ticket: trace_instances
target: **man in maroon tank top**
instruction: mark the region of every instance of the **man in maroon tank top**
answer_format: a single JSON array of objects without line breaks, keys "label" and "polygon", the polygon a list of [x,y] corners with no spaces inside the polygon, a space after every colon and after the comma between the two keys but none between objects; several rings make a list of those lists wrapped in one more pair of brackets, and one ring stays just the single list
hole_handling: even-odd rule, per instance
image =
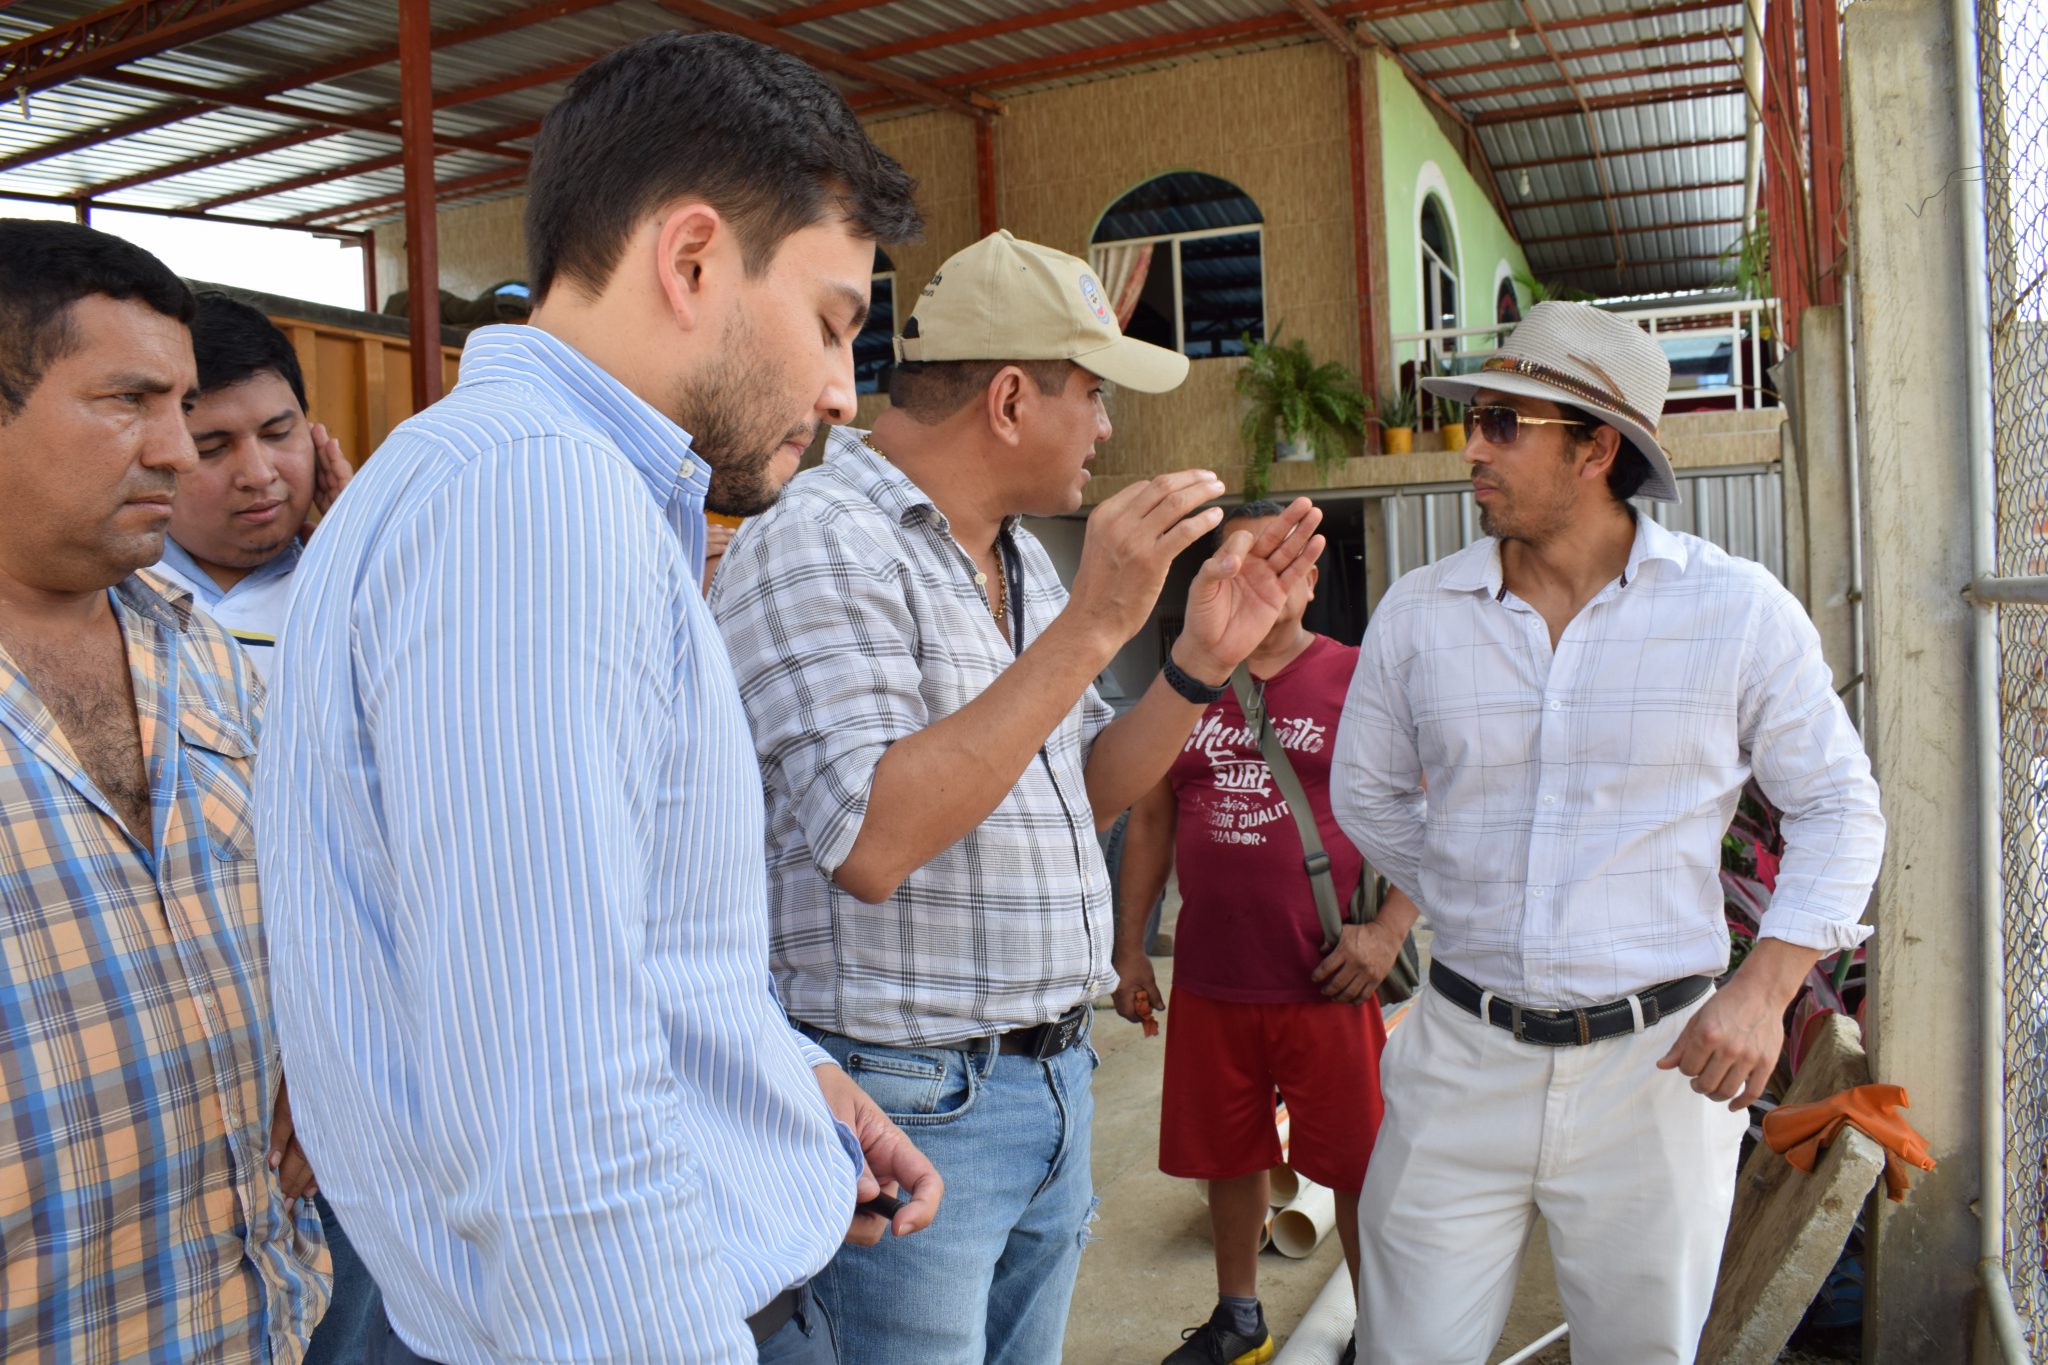
[{"label": "man in maroon tank top", "polygon": [[[1381,1114],[1378,1061],[1386,1037],[1375,992],[1418,913],[1406,896],[1395,890],[1375,923],[1349,926],[1327,955],[1295,817],[1270,773],[1235,696],[1228,692],[1205,712],[1166,777],[1132,809],[1122,862],[1116,1004],[1125,1019],[1139,1020],[1138,991],[1161,1009],[1167,1004],[1144,950],[1144,921],[1177,859],[1183,904],[1175,934],[1173,1008],[1166,1040],[1160,1166],[1168,1175],[1208,1180],[1220,1298],[1211,1320],[1190,1332],[1166,1365],[1261,1365],[1276,1349],[1256,1296],[1257,1253],[1268,1206],[1268,1168],[1282,1159],[1274,1121],[1275,1095],[1285,1096],[1290,1118],[1289,1162],[1300,1175],[1337,1192],[1337,1225],[1355,1284],[1358,1265],[1357,1200]],[[1330,753],[1358,650],[1308,630],[1302,620],[1317,578],[1312,570],[1248,663],[1273,725],[1310,801],[1340,899],[1347,902],[1365,871],[1364,860],[1338,825],[1329,802]],[[1218,529],[1257,529],[1283,509],[1261,501],[1232,510]]]}]

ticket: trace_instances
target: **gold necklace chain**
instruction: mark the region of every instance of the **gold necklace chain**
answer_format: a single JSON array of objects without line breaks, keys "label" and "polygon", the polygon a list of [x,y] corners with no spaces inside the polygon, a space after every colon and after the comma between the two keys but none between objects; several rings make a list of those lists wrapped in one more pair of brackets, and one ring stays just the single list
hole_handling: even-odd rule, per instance
[{"label": "gold necklace chain", "polygon": [[[988,576],[977,568],[974,573],[974,582],[987,596],[993,619],[999,624],[1006,621],[1009,588],[1001,545],[992,546],[995,571],[996,589],[993,594],[987,594]],[[888,463],[890,457],[874,441],[869,433],[863,432],[860,437],[862,444],[878,457]]]}]

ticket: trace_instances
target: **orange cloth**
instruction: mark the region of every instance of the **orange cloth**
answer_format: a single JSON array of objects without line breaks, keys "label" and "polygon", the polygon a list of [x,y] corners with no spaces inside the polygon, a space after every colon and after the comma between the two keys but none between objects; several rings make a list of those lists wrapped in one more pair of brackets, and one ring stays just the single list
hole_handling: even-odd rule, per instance
[{"label": "orange cloth", "polygon": [[1896,1085],[1870,1084],[1854,1087],[1817,1102],[1781,1107],[1766,1115],[1762,1123],[1764,1141],[1797,1168],[1811,1173],[1821,1150],[1831,1143],[1845,1124],[1853,1124],[1886,1150],[1885,1178],[1888,1196],[1893,1202],[1902,1202],[1909,1187],[1906,1166],[1931,1171],[1936,1165],[1922,1136],[1896,1111],[1910,1105],[1906,1090]]}]

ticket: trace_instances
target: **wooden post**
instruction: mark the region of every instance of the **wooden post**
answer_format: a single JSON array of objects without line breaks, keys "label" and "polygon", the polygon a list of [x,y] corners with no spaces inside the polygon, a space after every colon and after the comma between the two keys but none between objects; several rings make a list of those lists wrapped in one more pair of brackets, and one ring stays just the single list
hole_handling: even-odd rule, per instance
[{"label": "wooden post", "polygon": [[1377,148],[1367,146],[1363,63],[1373,58],[1355,52],[1344,61],[1357,300],[1357,324],[1360,350],[1358,372],[1367,394],[1377,393],[1381,380],[1373,302],[1373,276],[1372,195],[1376,187],[1367,185],[1367,160],[1378,165]]},{"label": "wooden post", "polygon": [[412,392],[414,411],[422,411],[442,393],[438,272],[430,10],[428,0],[399,0],[399,39]]},{"label": "wooden post", "polygon": [[1000,227],[998,207],[994,139],[992,117],[985,116],[975,119],[976,182],[978,235],[984,238]]}]

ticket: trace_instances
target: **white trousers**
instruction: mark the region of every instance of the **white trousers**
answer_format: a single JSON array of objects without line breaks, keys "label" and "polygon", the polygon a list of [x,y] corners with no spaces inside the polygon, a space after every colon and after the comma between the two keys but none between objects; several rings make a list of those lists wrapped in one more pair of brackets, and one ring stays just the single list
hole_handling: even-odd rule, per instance
[{"label": "white trousers", "polygon": [[1530,1045],[1464,1011],[1427,986],[1388,1044],[1381,1068],[1385,1113],[1361,1197],[1359,1360],[1374,1365],[1484,1365],[1508,1317],[1532,1215],[1540,1211],[1547,1224],[1575,1365],[1682,1365],[1693,1360],[1715,1287],[1747,1117],[1694,1092],[1681,1072],[1655,1069],[1701,1001],[1641,1033],[1568,1049]]}]

